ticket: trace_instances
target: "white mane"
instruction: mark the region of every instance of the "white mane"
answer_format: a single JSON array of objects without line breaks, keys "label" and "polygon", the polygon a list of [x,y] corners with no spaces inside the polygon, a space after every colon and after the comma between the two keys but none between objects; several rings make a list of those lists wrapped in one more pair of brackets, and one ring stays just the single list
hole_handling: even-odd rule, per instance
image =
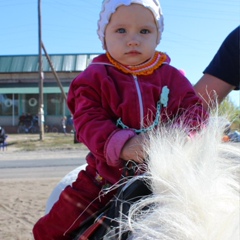
[{"label": "white mane", "polygon": [[147,150],[149,157],[148,168],[147,173],[150,187],[154,194],[142,200],[131,206],[129,215],[126,220],[121,219],[121,228],[132,231],[133,235],[131,239],[190,240],[239,240],[240,232],[240,199],[239,184],[240,152],[238,143],[225,143],[221,142],[224,125],[221,118],[211,116],[209,124],[203,130],[190,140],[187,140],[184,132],[177,129],[164,128],[150,136],[150,145]]}]

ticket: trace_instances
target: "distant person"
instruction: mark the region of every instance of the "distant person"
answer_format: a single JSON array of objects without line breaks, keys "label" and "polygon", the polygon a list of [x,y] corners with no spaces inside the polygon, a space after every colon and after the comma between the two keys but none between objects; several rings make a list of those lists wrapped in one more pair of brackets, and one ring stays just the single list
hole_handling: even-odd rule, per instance
[{"label": "distant person", "polygon": [[67,124],[70,128],[70,132],[73,133],[74,131],[73,117],[72,113],[68,118],[67,120]]},{"label": "distant person", "polygon": [[23,115],[19,116],[19,120],[18,125],[19,126],[24,124],[26,115],[25,114],[21,114]]},{"label": "distant person", "polygon": [[3,149],[4,147],[5,141],[7,137],[6,133],[3,127],[1,125],[0,128],[0,143],[2,147],[3,145]]},{"label": "distant person", "polygon": [[240,90],[240,25],[229,34],[223,42],[216,54],[206,69],[204,70],[202,78],[198,81],[194,87],[199,96],[203,98],[203,102],[205,109],[211,108],[215,106],[217,99],[217,103],[221,103],[226,96],[233,90]]},{"label": "distant person", "polygon": [[33,116],[32,123],[34,126],[38,126],[39,124],[39,118],[37,114]]},{"label": "distant person", "polygon": [[27,113],[25,117],[25,122],[26,124],[31,125],[32,123],[33,116],[29,113]]},{"label": "distant person", "polygon": [[61,121],[63,133],[66,135],[67,133],[66,128],[67,118],[68,117],[64,116]]},{"label": "distant person", "polygon": [[86,158],[88,164],[85,170],[81,171],[73,185],[65,188],[60,197],[48,214],[40,219],[35,225],[33,231],[36,240],[59,239],[73,239],[72,233],[82,222],[105,206],[114,195],[115,191],[104,191],[121,179],[126,164],[130,159],[138,164],[145,163],[146,154],[144,150],[145,133],[155,129],[162,124],[174,124],[187,127],[186,136],[200,129],[207,115],[203,109],[200,98],[196,95],[191,83],[187,80],[179,70],[169,65],[170,58],[164,53],[155,50],[160,41],[163,29],[163,18],[160,3],[156,0],[104,0],[98,23],[98,35],[107,53],[95,58],[85,71],[84,71],[72,81],[68,95],[68,106],[73,114],[77,138],[87,146],[90,151]]}]

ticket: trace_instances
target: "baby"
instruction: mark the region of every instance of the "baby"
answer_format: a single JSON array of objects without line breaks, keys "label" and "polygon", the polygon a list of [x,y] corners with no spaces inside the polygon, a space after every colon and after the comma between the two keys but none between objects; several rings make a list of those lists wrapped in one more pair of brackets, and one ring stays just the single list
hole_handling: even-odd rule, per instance
[{"label": "baby", "polygon": [[172,123],[178,126],[184,125],[189,130],[188,135],[200,128],[207,115],[203,109],[201,101],[195,93],[191,84],[180,71],[169,65],[170,59],[165,53],[156,51],[162,35],[163,27],[163,17],[160,5],[157,0],[107,0],[103,2],[98,23],[98,34],[106,53],[96,57],[88,67],[72,81],[68,95],[68,105],[73,115],[74,124],[78,140],[86,145],[90,151],[86,157],[87,165],[86,169],[80,172],[75,182],[64,190],[50,212],[39,220],[34,227],[33,231],[35,239],[39,240],[56,239],[72,239],[75,231],[82,222],[105,206],[114,195],[115,191],[104,192],[103,190],[116,183],[121,179],[124,167],[127,161],[131,160],[137,163],[143,163],[146,156],[143,145],[145,139],[144,134],[155,129],[162,124]]}]

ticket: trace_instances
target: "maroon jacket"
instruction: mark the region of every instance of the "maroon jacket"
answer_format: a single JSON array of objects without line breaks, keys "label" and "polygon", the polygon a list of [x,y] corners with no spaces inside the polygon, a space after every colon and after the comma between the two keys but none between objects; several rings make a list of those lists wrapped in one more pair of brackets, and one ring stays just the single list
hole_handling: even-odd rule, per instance
[{"label": "maroon jacket", "polygon": [[[70,110],[74,116],[74,124],[76,131],[77,138],[89,148],[90,152],[87,158],[88,165],[96,169],[99,174],[111,183],[115,183],[120,178],[123,161],[119,158],[121,150],[126,141],[136,134],[134,130],[151,125],[155,119],[157,104],[163,87],[167,86],[169,90],[169,100],[167,106],[161,108],[161,117],[160,122],[166,122],[170,119],[180,118],[184,115],[184,120],[189,127],[198,127],[204,118],[205,114],[200,101],[193,89],[191,84],[178,70],[166,63],[154,71],[151,75],[143,76],[134,76],[130,74],[126,74],[112,65],[105,54],[95,58],[86,70],[84,71],[72,81],[68,95],[68,105]],[[116,125],[116,121],[120,118],[125,125],[129,127],[128,129],[123,129]]]}]

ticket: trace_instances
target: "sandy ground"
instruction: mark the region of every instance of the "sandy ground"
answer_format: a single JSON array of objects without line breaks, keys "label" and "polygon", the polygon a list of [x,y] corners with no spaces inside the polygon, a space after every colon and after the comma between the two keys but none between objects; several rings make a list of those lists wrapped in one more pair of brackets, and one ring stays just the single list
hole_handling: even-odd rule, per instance
[{"label": "sandy ground", "polygon": [[[31,177],[31,175],[23,178],[16,176],[5,177],[5,175],[0,176],[0,240],[33,240],[32,229],[34,224],[44,214],[46,202],[52,191],[57,184],[65,175],[59,172],[59,177],[53,176],[49,178],[45,176]],[[62,156],[67,156],[71,158],[78,157],[79,151],[63,151],[59,153],[49,152],[45,153],[39,152],[34,152],[27,155],[29,160],[41,159],[45,156],[52,158]],[[11,161],[14,157],[21,160],[24,155],[26,159],[26,154],[12,151],[9,147],[6,151],[0,151],[0,161]],[[68,167],[65,172],[69,172]],[[85,151],[81,154],[84,155]]]},{"label": "sandy ground", "polygon": [[32,232],[32,228],[35,222],[44,214],[44,210],[47,199],[53,189],[60,179],[52,179],[34,179],[20,180],[22,179],[1,180],[0,195],[0,239],[5,240],[33,240]]}]

